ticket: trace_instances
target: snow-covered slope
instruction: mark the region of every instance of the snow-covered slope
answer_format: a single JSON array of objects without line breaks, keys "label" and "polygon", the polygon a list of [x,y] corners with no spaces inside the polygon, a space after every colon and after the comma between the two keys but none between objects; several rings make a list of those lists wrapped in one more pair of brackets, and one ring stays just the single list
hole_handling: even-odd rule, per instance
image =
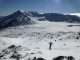
[{"label": "snow-covered slope", "polygon": [[[67,14],[69,15],[65,15],[56,13],[48,13],[40,14],[36,12],[24,11],[25,10],[20,10],[10,15],[0,18],[0,29],[1,27],[0,34],[0,60],[20,60],[18,59],[23,60],[80,60],[80,17],[77,16],[72,14],[71,15]],[[4,28],[6,29],[1,29]],[[49,44],[51,43],[52,45]],[[51,46],[51,50],[50,48]]]},{"label": "snow-covered slope", "polygon": [[34,24],[36,22],[34,21],[33,20],[30,13],[28,12],[22,11],[24,10],[20,10],[10,15],[4,17],[0,19],[0,28],[3,28],[8,27],[21,25],[30,24]]},{"label": "snow-covered slope", "polygon": [[[37,24],[31,25],[18,26],[14,27],[9,27],[0,31],[0,59],[3,60],[17,60],[15,59],[19,60],[18,59],[19,56],[20,60],[34,60],[34,57],[39,58],[39,57],[43,58],[47,60],[52,60],[56,57],[61,56],[72,56],[75,58],[73,59],[66,59],[69,60],[80,60],[80,26],[76,26],[68,27],[68,25],[79,25],[75,23],[56,22],[42,21],[37,21]],[[49,50],[49,45],[50,47],[49,43],[52,42],[53,44],[51,48],[53,49]],[[63,60],[62,58],[61,60]]]},{"label": "snow-covered slope", "polygon": [[71,15],[75,15],[80,17],[80,13],[68,13]]}]

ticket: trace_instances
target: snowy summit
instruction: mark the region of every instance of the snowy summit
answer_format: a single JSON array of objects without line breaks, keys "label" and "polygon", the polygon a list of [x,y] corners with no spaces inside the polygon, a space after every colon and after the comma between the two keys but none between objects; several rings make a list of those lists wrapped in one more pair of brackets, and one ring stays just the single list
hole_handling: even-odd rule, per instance
[{"label": "snowy summit", "polygon": [[25,12],[25,10],[21,9],[20,12]]}]

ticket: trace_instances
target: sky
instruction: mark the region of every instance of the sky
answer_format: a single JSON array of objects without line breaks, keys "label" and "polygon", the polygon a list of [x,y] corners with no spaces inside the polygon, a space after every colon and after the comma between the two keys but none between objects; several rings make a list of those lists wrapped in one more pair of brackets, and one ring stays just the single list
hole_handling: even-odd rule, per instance
[{"label": "sky", "polygon": [[29,11],[35,11],[41,13],[80,13],[80,0],[0,0],[0,16],[8,15],[18,10],[23,9]]}]

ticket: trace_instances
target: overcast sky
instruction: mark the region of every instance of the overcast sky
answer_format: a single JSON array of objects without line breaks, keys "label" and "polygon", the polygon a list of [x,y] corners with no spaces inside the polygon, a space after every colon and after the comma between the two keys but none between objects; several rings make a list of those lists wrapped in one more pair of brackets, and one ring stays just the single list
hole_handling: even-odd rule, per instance
[{"label": "overcast sky", "polygon": [[48,12],[52,13],[50,12],[57,13],[80,13],[80,0],[0,0],[0,15],[7,15],[12,13],[20,9],[25,9],[29,11],[36,11],[42,13],[50,13]]}]

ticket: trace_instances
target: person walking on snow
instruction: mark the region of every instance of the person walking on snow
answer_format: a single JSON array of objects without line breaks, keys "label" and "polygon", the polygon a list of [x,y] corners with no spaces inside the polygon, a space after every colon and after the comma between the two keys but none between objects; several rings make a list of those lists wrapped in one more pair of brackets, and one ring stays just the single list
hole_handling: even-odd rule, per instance
[{"label": "person walking on snow", "polygon": [[52,48],[52,44],[54,43],[50,42],[49,45],[49,50],[53,49]]}]

